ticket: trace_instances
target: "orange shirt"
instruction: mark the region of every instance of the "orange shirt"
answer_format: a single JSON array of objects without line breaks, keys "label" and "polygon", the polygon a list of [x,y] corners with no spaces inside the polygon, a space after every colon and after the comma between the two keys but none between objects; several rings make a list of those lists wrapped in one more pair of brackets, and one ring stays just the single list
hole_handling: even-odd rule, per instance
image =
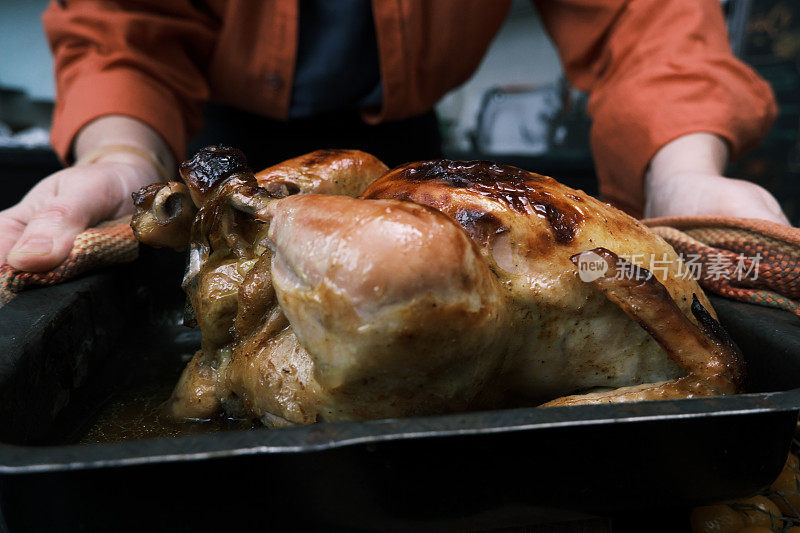
[{"label": "orange shirt", "polygon": [[[199,129],[203,102],[211,100],[275,118],[286,118],[289,106],[298,32],[298,0],[141,0],[134,3],[93,0],[66,0],[51,3],[42,18],[55,58],[57,97],[51,143],[62,158],[68,159],[73,137],[89,121],[107,114],[124,114],[144,121],[162,135],[178,158],[183,159],[186,142]],[[591,142],[603,197],[638,216],[644,203],[643,177],[650,159],[661,146],[683,134],[700,131],[714,133],[728,140],[734,156],[761,141],[777,112],[770,87],[730,52],[719,0],[537,0],[535,4],[560,53],[567,77],[574,86],[590,92],[589,111],[593,119]],[[383,108],[363,114],[366,121],[377,122],[412,116],[430,110],[441,96],[470,77],[508,12],[510,0],[372,0],[383,87]]]}]

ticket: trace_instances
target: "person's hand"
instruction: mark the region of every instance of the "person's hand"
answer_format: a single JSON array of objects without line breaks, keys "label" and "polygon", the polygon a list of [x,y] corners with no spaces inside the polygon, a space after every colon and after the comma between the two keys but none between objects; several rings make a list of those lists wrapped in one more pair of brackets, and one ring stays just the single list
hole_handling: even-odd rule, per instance
[{"label": "person's hand", "polygon": [[776,199],[764,188],[751,182],[723,177],[722,172],[727,162],[728,150],[726,143],[718,136],[706,133],[696,133],[680,137],[662,147],[652,160],[645,181],[645,193],[646,197],[645,214],[646,218],[688,215],[720,216],[761,219],[788,225],[788,221]]},{"label": "person's hand", "polygon": [[[157,177],[174,167],[174,159],[166,143],[155,130],[143,122],[127,116],[109,115],[97,119],[84,126],[73,141],[75,158],[87,157],[94,163],[64,169],[43,179],[15,206],[0,212],[0,265],[7,263],[16,269],[33,272],[50,270],[64,261],[71,251],[75,236],[97,223],[133,213],[132,193],[151,183],[164,180]],[[127,146],[127,150],[115,150],[112,145]]]},{"label": "person's hand", "polygon": [[50,270],[65,260],[71,251],[75,236],[101,221],[113,219],[132,213],[133,209],[131,193],[152,182],[159,181],[151,165],[132,156],[129,161],[100,161],[89,165],[67,168],[51,175],[39,182],[17,205],[0,212],[0,264],[7,263],[17,269],[36,272]]},{"label": "person's hand", "polygon": [[646,218],[681,215],[701,215],[731,217],[756,218],[788,225],[789,221],[783,213],[777,200],[764,188],[751,182],[724,177],[714,173],[684,172],[664,176],[664,180],[650,186],[645,211]]}]

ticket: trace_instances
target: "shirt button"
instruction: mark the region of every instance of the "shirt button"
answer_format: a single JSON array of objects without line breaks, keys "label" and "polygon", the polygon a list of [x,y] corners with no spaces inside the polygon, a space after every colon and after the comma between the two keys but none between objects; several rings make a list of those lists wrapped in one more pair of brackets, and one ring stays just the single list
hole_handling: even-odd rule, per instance
[{"label": "shirt button", "polygon": [[268,74],[264,77],[264,81],[267,86],[275,90],[279,89],[283,86],[284,82],[282,78],[276,74],[272,73]]}]

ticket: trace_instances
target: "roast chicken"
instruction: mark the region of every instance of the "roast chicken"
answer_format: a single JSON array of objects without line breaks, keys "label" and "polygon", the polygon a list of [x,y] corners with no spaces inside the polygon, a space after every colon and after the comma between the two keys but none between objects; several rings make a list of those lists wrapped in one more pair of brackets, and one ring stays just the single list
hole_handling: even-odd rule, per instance
[{"label": "roast chicken", "polygon": [[739,351],[716,320],[714,312],[695,279],[681,274],[681,261],[672,248],[643,224],[607,204],[545,176],[494,163],[439,160],[410,163],[389,171],[378,159],[360,151],[322,149],[253,174],[240,151],[223,146],[206,148],[180,167],[182,182],[152,184],[133,196],[137,210],[131,225],[141,243],[189,251],[183,287],[187,295],[186,324],[200,326],[203,344],[183,372],[167,406],[170,416],[182,419],[206,419],[222,415],[258,419],[268,426],[399,417],[527,405],[554,406],[732,394],[741,391],[744,369]]}]

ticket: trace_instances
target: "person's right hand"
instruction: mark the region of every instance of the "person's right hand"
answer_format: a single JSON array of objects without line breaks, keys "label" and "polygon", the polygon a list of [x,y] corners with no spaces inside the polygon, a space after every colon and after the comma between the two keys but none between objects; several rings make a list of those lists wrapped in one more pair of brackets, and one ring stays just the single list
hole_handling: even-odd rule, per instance
[{"label": "person's right hand", "polygon": [[115,219],[133,212],[131,193],[148,184],[159,180],[153,168],[149,163],[134,156],[128,156],[104,159],[89,165],[66,168],[43,179],[16,205],[0,212],[0,265],[7,263],[16,269],[33,272],[50,270],[64,261],[69,255],[76,235],[101,221]]}]

